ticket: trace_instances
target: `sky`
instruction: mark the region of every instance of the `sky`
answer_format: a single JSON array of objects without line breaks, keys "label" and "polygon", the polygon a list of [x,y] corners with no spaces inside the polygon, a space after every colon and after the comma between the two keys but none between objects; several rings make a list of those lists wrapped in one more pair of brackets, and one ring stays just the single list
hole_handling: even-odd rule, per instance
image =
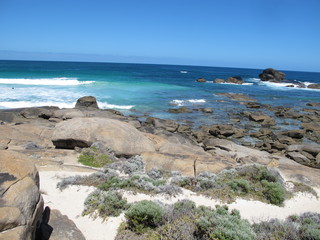
[{"label": "sky", "polygon": [[160,0],[25,0],[0,0],[0,60],[42,60],[150,63],[251,68],[257,68],[261,69],[269,67],[283,70],[320,71],[320,0]]}]

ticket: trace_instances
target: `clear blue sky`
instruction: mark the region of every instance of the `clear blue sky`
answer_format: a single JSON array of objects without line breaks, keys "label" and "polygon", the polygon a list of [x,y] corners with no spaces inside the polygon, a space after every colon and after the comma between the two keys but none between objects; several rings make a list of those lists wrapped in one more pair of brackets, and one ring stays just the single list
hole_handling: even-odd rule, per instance
[{"label": "clear blue sky", "polygon": [[259,68],[272,67],[285,70],[303,70],[320,72],[320,0],[314,0],[160,0],[8,0],[0,0],[0,59],[62,60],[159,63],[216,66]]}]

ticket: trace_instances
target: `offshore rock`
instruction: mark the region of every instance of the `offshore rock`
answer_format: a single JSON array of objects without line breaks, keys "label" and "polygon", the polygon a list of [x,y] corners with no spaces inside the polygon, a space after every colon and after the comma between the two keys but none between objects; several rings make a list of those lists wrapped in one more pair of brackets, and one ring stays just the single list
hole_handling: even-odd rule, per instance
[{"label": "offshore rock", "polygon": [[79,98],[76,103],[75,108],[84,108],[99,109],[97,102],[95,97],[91,96],[85,96],[80,98]]},{"label": "offshore rock", "polygon": [[309,84],[307,87],[307,88],[314,89],[320,89],[320,84]]},{"label": "offshore rock", "polygon": [[272,68],[268,68],[264,70],[263,71],[260,75],[259,73],[259,78],[263,81],[280,82],[284,80],[285,79],[285,75],[284,73],[279,71]]},{"label": "offshore rock", "polygon": [[226,81],[226,83],[240,84],[240,85],[244,83],[243,79],[239,76],[235,76],[233,77],[229,77]]},{"label": "offshore rock", "polygon": [[212,82],[217,83],[224,83],[225,82],[224,79],[217,78]]},{"label": "offshore rock", "polygon": [[199,78],[195,81],[198,82],[207,82],[207,80],[203,78]]}]

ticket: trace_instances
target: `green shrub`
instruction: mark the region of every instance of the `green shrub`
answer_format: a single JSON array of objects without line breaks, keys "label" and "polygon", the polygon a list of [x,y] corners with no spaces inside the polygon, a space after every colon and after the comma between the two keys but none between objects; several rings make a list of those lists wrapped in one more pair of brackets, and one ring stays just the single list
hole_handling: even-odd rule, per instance
[{"label": "green shrub", "polygon": [[263,194],[265,197],[271,204],[280,205],[284,202],[285,198],[285,190],[283,186],[279,183],[275,182],[269,182],[266,180],[262,180],[261,183],[263,187]]},{"label": "green shrub", "polygon": [[123,198],[121,194],[117,192],[109,192],[101,191],[97,190],[89,195],[85,201],[84,206],[85,204],[85,210],[83,211],[83,215],[90,215],[96,218],[95,214],[96,214],[104,219],[105,219],[109,216],[119,216],[124,209],[125,211],[128,207],[127,200]]},{"label": "green shrub", "polygon": [[165,213],[164,209],[157,204],[151,201],[143,200],[131,206],[126,213],[125,216],[127,220],[129,228],[134,231],[138,233],[142,233],[147,231],[149,227],[150,228],[154,228],[158,226],[162,223]]},{"label": "green shrub", "polygon": [[229,183],[230,187],[235,191],[241,193],[241,192],[244,193],[249,193],[251,187],[250,182],[246,181],[248,180],[242,179],[235,179]]},{"label": "green shrub", "polygon": [[217,240],[215,239],[224,240],[254,240],[255,235],[251,226],[247,220],[242,220],[238,211],[228,212],[228,208],[223,206],[217,206],[216,210],[211,210],[207,208],[202,208],[201,210],[202,214],[197,221],[197,230],[196,234],[198,238],[203,239],[208,239]]},{"label": "green shrub", "polygon": [[86,148],[82,150],[81,154],[78,159],[78,161],[84,165],[93,167],[97,167],[99,168],[104,166],[113,162],[113,159],[112,159],[107,155],[99,153],[97,149],[94,147],[89,147],[91,148]]}]

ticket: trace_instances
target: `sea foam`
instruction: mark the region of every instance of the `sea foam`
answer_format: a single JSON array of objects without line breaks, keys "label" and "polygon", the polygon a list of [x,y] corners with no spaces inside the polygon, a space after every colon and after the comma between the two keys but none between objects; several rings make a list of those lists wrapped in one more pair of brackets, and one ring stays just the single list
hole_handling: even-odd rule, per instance
[{"label": "sea foam", "polygon": [[175,99],[177,100],[172,100],[170,103],[170,104],[178,106],[182,106],[190,104],[201,104],[206,103],[206,100],[204,99],[195,99],[183,100],[179,100]]},{"label": "sea foam", "polygon": [[5,84],[24,85],[51,85],[70,86],[95,83],[93,82],[95,81],[80,81],[76,78],[68,78],[63,77],[59,78],[40,78],[36,79],[24,78],[0,78],[0,84]]}]

